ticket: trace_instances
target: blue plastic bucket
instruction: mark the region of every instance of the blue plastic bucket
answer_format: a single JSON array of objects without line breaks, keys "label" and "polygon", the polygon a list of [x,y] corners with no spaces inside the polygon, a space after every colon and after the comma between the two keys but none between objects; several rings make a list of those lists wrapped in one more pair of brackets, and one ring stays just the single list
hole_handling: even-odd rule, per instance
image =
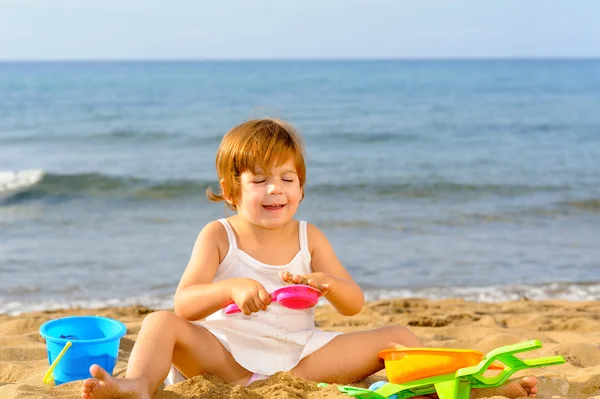
[{"label": "blue plastic bucket", "polygon": [[126,328],[124,324],[116,320],[98,316],[72,316],[51,320],[43,324],[40,328],[40,334],[46,341],[49,364],[52,364],[69,341],[73,344],[65,352],[53,371],[54,379],[56,385],[72,381],[90,378],[89,367],[94,364],[98,364],[111,374],[117,362],[120,339],[126,334]]}]

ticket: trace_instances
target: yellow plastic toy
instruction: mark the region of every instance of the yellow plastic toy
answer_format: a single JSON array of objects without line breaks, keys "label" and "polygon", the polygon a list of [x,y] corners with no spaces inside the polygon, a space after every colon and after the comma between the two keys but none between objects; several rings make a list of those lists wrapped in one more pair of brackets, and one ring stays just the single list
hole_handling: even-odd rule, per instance
[{"label": "yellow plastic toy", "polygon": [[[397,384],[442,374],[450,373],[462,368],[477,365],[484,357],[483,353],[475,350],[459,349],[429,348],[395,348],[381,351],[378,355],[384,360],[386,373],[389,381]],[[503,370],[502,366],[493,364],[487,369],[498,370]]]}]

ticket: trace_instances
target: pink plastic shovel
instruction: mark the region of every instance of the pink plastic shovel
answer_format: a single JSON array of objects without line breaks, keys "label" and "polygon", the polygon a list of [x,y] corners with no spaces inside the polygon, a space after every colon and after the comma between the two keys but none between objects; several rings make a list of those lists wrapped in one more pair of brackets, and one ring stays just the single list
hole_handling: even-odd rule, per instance
[{"label": "pink plastic shovel", "polygon": [[[316,305],[321,294],[321,292],[315,288],[307,285],[289,285],[280,288],[272,292],[270,296],[272,302],[277,302],[284,307],[297,310],[310,308]],[[235,303],[225,306],[225,314],[232,314],[242,312]]]}]

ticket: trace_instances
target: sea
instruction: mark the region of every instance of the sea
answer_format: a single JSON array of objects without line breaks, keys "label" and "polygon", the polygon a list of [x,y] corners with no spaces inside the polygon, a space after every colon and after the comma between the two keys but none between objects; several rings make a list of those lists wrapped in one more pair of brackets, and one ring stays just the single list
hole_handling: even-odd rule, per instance
[{"label": "sea", "polygon": [[471,60],[405,60],[4,62],[0,64],[0,172],[42,169],[44,179],[18,192],[0,191],[0,312],[9,314],[74,307],[95,308],[138,304],[159,309],[172,308],[174,291],[185,268],[198,232],[210,221],[232,214],[222,204],[209,202],[204,195],[208,186],[216,187],[215,152],[224,133],[246,119],[268,116],[281,118],[293,124],[303,136],[307,154],[307,193],[296,217],[318,225],[326,234],[341,261],[371,300],[389,298],[458,298],[488,302],[530,299],[600,300],[600,59],[475,59]]}]

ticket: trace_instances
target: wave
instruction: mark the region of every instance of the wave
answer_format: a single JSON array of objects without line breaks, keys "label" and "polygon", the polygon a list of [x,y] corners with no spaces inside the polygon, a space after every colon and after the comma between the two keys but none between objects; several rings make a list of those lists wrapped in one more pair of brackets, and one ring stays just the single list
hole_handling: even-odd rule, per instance
[{"label": "wave", "polygon": [[113,130],[107,132],[85,133],[65,133],[58,135],[41,135],[37,134],[17,135],[10,135],[0,138],[0,142],[9,143],[49,142],[65,142],[69,143],[90,141],[91,142],[103,142],[112,143],[118,141],[157,141],[168,140],[174,136],[168,132],[123,130]]},{"label": "wave", "polygon": [[497,302],[527,299],[534,300],[563,299],[573,301],[595,301],[600,300],[600,281],[575,283],[560,282],[528,285],[526,284],[500,285],[481,287],[462,286],[458,287],[427,287],[415,289],[387,289],[369,288],[365,289],[366,300],[392,299],[397,298],[415,298],[437,299],[460,298],[466,300],[481,302]]},{"label": "wave", "polygon": [[583,211],[592,212],[600,212],[600,198],[588,198],[590,199],[585,199],[569,201],[562,202],[559,204],[565,207],[571,208]]},{"label": "wave", "polygon": [[[208,186],[217,187],[217,181],[185,179],[156,180],[129,176],[113,176],[100,173],[65,174],[46,173],[42,180],[26,187],[17,194],[17,198],[72,197],[124,198],[157,199],[172,199],[203,195]],[[338,194],[360,198],[370,197],[389,198],[458,198],[487,196],[491,195],[509,197],[533,194],[543,192],[555,192],[569,190],[564,186],[544,186],[509,184],[467,184],[441,181],[417,182],[388,183],[370,182],[345,184],[341,183],[332,184],[326,183],[308,184],[306,190],[308,195],[320,195],[333,196]],[[599,210],[600,201],[596,199],[568,203],[573,207],[588,210]]]},{"label": "wave", "polygon": [[111,142],[122,140],[131,141],[139,140],[144,141],[160,141],[167,140],[173,137],[172,134],[165,132],[150,131],[146,132],[142,131],[124,130],[114,130],[106,133],[97,133],[79,136],[83,140],[91,139],[94,140],[101,140]]},{"label": "wave", "polygon": [[148,306],[153,309],[171,309],[173,306],[173,295],[141,295],[141,296],[102,298],[86,298],[72,299],[60,298],[44,300],[6,300],[0,301],[0,314],[6,314],[16,316],[20,314],[28,312],[49,311],[78,308],[81,309],[90,309],[131,306],[138,305]]},{"label": "wave", "polygon": [[[404,143],[417,141],[424,138],[418,134],[389,131],[385,131],[366,133],[357,131],[355,132],[348,132],[330,133],[318,136],[318,140],[324,140],[330,142],[342,142],[346,143],[349,142],[369,144],[370,143],[377,143],[400,142]],[[314,136],[309,138],[314,139]]]},{"label": "wave", "polygon": [[112,145],[117,144],[135,144],[139,145],[155,143],[161,143],[170,141],[175,142],[180,142],[189,145],[202,145],[219,143],[223,135],[198,135],[180,134],[176,132],[162,131],[151,131],[137,130],[117,129],[108,131],[83,133],[75,132],[63,133],[59,135],[41,135],[37,134],[15,135],[6,135],[0,138],[0,143],[10,144],[43,142],[44,143],[87,143]]},{"label": "wave", "polygon": [[111,176],[98,173],[68,174],[58,174],[48,173],[42,181],[15,196],[22,199],[29,198],[57,197],[64,198],[90,197],[103,198],[133,198],[168,199],[202,195],[209,185],[215,186],[216,182],[188,180],[184,179],[161,181],[128,176]]},{"label": "wave", "polygon": [[[175,179],[159,181],[131,176],[111,176],[100,173],[64,174],[48,173],[40,182],[29,187],[18,195],[22,198],[35,198],[52,196],[59,197],[77,197],[171,199],[202,195],[208,187],[217,187],[217,181],[184,179]],[[569,188],[561,186],[539,186],[504,184],[468,184],[438,181],[425,182],[384,183],[374,182],[368,183],[332,184],[324,183],[308,185],[306,189],[308,195],[334,195],[339,194],[361,198],[367,196],[405,198],[444,198],[456,196],[460,198],[492,195],[501,196],[516,196],[544,192],[562,191]],[[579,204],[580,207],[597,207],[597,200]]]},{"label": "wave", "polygon": [[[21,143],[51,142],[70,143],[82,143],[125,144],[134,143],[138,144],[172,142],[182,142],[188,144],[210,144],[219,143],[222,139],[224,131],[214,131],[201,128],[194,132],[183,132],[177,129],[169,130],[116,129],[101,131],[90,131],[86,132],[76,131],[68,131],[53,135],[35,133],[17,134],[11,134],[0,137],[0,143],[14,144]],[[305,139],[324,141],[333,143],[348,142],[363,144],[375,143],[412,142],[427,139],[427,137],[416,133],[391,131],[376,131],[372,132],[354,131],[345,131],[341,132],[330,132],[314,135],[307,135]]]},{"label": "wave", "polygon": [[337,184],[322,184],[306,188],[308,192],[326,193],[331,194],[335,193],[369,195],[385,197],[420,198],[432,198],[445,197],[452,195],[459,197],[469,196],[470,197],[488,195],[507,196],[507,197],[531,194],[543,192],[556,192],[567,190],[566,186],[506,184],[475,184],[441,181],[416,181],[410,182],[378,183],[379,182],[365,183]]},{"label": "wave", "polygon": [[32,170],[12,171],[0,171],[0,198],[6,199],[27,191],[31,189],[36,185],[40,183],[44,177],[45,173],[43,170],[37,169],[30,169]]},{"label": "wave", "polygon": [[[421,298],[436,300],[454,298],[459,298],[464,300],[490,303],[528,299],[533,300],[552,300],[561,299],[573,301],[595,301],[600,300],[600,282],[591,282],[587,283],[557,283],[526,285],[491,286],[483,287],[438,287],[383,289],[363,286],[365,293],[365,298],[369,301],[388,299]],[[27,312],[78,308],[89,309],[109,307],[119,307],[137,305],[145,306],[155,309],[171,309],[173,305],[173,295],[156,292],[135,296],[131,296],[104,298],[75,298],[71,299],[61,298],[42,300],[6,300],[0,301],[0,314],[18,315]]]}]

